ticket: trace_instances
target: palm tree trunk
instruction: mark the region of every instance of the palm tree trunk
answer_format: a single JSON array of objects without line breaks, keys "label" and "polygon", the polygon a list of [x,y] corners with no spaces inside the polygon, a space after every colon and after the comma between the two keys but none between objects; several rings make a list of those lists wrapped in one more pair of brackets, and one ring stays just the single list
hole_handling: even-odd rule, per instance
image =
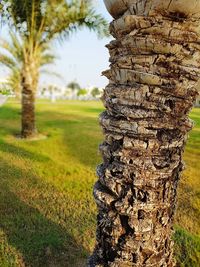
[{"label": "palm tree trunk", "polygon": [[[173,256],[173,242],[171,238],[173,230],[173,223],[176,204],[177,187],[184,165],[182,158],[188,132],[193,125],[188,115],[198,94],[196,88],[200,73],[199,18],[200,6],[196,6],[196,16],[190,17],[192,13],[190,1],[121,1],[128,4],[125,12],[124,6],[117,8],[116,4],[119,0],[106,0],[112,15],[116,18],[111,24],[111,32],[115,39],[109,45],[111,68],[103,74],[109,79],[109,84],[105,90],[103,100],[106,110],[101,116],[100,120],[105,136],[105,141],[100,147],[104,162],[96,169],[99,179],[94,188],[94,195],[98,208],[96,246],[94,252],[89,261],[88,267],[113,267],[139,266],[171,267],[176,265]],[[112,2],[116,3],[112,10]]]},{"label": "palm tree trunk", "polygon": [[35,120],[35,95],[37,87],[37,79],[35,75],[34,74],[34,68],[32,71],[32,68],[27,65],[23,68],[22,75],[22,123],[22,127],[21,134],[22,138],[31,138],[37,135],[37,130]]}]

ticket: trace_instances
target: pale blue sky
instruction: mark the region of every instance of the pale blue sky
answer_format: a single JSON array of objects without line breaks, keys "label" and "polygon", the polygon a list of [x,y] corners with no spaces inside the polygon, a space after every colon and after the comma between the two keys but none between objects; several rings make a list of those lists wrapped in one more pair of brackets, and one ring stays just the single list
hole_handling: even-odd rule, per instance
[{"label": "pale blue sky", "polygon": [[[96,35],[96,34],[85,29],[80,31],[75,34],[68,40],[62,43],[60,46],[57,42],[54,49],[59,58],[56,63],[55,67],[51,67],[51,70],[55,71],[62,75],[63,80],[59,80],[54,77],[46,76],[42,78],[42,83],[57,83],[61,85],[65,85],[71,81],[75,80],[79,82],[81,86],[85,87],[88,86],[95,86],[104,87],[107,83],[107,79],[101,76],[102,71],[108,68],[109,64],[109,57],[108,52],[105,46],[110,40],[107,38],[99,40]],[[95,6],[98,12],[103,14],[110,22],[111,18],[104,6],[103,0],[95,0]],[[0,77],[2,78],[6,76],[6,71],[1,68],[0,69]],[[2,36],[6,37],[6,31]]]}]

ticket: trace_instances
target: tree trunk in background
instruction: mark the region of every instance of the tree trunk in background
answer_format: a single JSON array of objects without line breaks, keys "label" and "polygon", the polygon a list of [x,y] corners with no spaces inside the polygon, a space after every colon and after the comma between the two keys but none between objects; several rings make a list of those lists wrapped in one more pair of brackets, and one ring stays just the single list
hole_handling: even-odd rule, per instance
[{"label": "tree trunk in background", "polygon": [[37,72],[31,65],[27,64],[24,68],[22,72],[22,129],[21,134],[22,138],[31,138],[37,135],[37,131],[35,123],[35,96],[38,82],[38,77]]},{"label": "tree trunk in background", "polygon": [[[177,186],[183,166],[182,157],[188,131],[192,129],[193,124],[188,115],[198,94],[196,88],[200,72],[199,13],[200,9],[200,1],[190,0],[153,1],[143,0],[133,1],[106,0],[106,4],[111,3],[109,10],[115,19],[111,24],[111,32],[115,39],[108,46],[110,53],[111,69],[103,73],[109,78],[109,84],[105,90],[103,99],[106,110],[101,116],[100,120],[105,136],[105,141],[100,147],[105,162],[98,167],[97,172],[99,179],[94,188],[94,195],[99,211],[98,218],[96,246],[87,266],[94,267],[109,266],[113,267],[140,266],[170,267],[175,265],[173,254],[172,228],[176,202]],[[112,3],[120,3],[126,3],[118,8],[112,8]]]}]

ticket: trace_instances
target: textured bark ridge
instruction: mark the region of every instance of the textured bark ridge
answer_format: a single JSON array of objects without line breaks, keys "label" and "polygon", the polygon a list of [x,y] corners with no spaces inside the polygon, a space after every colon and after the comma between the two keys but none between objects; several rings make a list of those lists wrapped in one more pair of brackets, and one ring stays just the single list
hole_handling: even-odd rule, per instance
[{"label": "textured bark ridge", "polygon": [[188,115],[198,94],[196,87],[199,79],[200,69],[200,44],[199,40],[200,28],[200,19],[187,13],[165,9],[161,12],[150,8],[150,1],[128,1],[129,5],[127,11],[113,21],[110,26],[111,32],[115,39],[109,45],[111,68],[103,73],[109,79],[109,83],[104,92],[103,100],[106,110],[99,118],[105,135],[105,140],[100,147],[104,162],[96,169],[99,179],[94,188],[94,195],[99,210],[97,230],[97,240],[94,252],[89,261],[88,267],[110,267],[143,266],[168,267],[175,266],[173,255],[172,227],[176,203],[176,196],[177,186],[183,166],[182,156],[188,132],[192,128],[193,124]]}]

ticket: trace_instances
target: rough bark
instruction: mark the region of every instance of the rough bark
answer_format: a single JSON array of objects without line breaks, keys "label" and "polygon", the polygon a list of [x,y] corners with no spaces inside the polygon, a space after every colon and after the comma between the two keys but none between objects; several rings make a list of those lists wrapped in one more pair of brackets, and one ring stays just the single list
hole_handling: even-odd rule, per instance
[{"label": "rough bark", "polygon": [[[94,196],[99,210],[95,251],[89,261],[88,266],[93,267],[109,266],[113,267],[140,266],[170,267],[175,265],[173,254],[172,228],[175,210],[177,186],[184,165],[182,158],[188,131],[192,129],[193,124],[188,115],[198,94],[196,87],[199,79],[200,67],[199,16],[193,15],[194,7],[190,7],[190,1],[171,1],[123,1],[128,3],[128,9],[121,14],[119,10],[112,15],[116,18],[111,24],[110,29],[115,39],[109,45],[111,68],[103,73],[109,80],[109,84],[104,91],[103,102],[107,110],[100,115],[100,120],[106,139],[100,147],[104,162],[96,169],[99,179],[94,188]],[[158,4],[153,6],[153,2]]]},{"label": "rough bark", "polygon": [[35,95],[37,87],[38,75],[33,65],[29,64],[25,64],[24,68],[23,68],[21,76],[22,76],[22,83],[21,81],[22,87],[22,120],[21,118],[22,127],[21,134],[22,138],[31,138],[37,135],[37,131],[35,121]]}]

